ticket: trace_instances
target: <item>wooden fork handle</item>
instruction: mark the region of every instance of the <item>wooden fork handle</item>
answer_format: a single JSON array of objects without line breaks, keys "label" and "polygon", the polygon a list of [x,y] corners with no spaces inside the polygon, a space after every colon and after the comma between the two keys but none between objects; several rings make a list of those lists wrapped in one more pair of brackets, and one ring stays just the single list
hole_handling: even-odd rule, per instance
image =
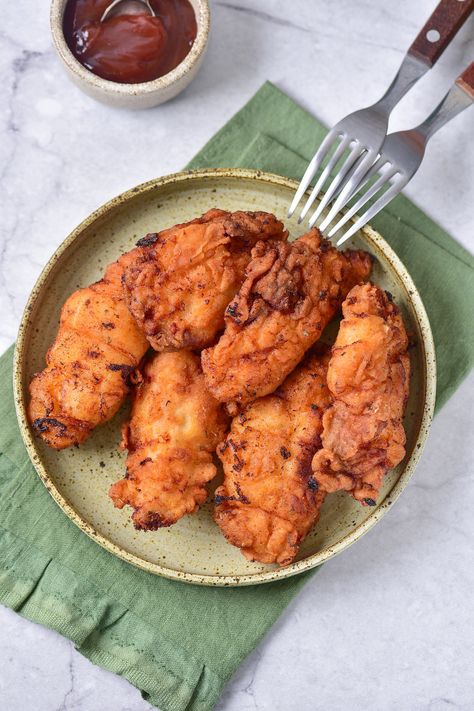
[{"label": "wooden fork handle", "polygon": [[466,93],[474,100],[474,62],[472,62],[467,68],[457,79],[455,83]]},{"label": "wooden fork handle", "polygon": [[474,0],[441,0],[407,52],[432,67],[450,43],[458,31],[474,10]]}]

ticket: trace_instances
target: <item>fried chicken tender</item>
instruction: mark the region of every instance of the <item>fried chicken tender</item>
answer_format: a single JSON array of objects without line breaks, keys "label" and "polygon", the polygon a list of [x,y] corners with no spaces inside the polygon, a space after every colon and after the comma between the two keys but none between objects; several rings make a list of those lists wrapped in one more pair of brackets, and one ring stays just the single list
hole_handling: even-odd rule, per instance
[{"label": "fried chicken tender", "polygon": [[95,427],[112,418],[123,402],[129,390],[129,381],[148,347],[148,343],[139,330],[125,303],[121,281],[124,269],[134,257],[133,251],[126,254],[108,267],[101,281],[72,293],[62,308],[57,336],[46,357],[47,367],[33,378],[29,388],[31,397],[28,410],[29,420],[34,430],[51,448],[60,449],[83,442]]},{"label": "fried chicken tender", "polygon": [[123,447],[128,449],[126,477],[112,486],[109,493],[117,509],[129,504],[135,509],[132,519],[137,529],[152,530],[171,525],[187,514],[194,513],[207,497],[206,483],[216,475],[216,468],[212,460],[212,453],[227,431],[228,419],[222,407],[205,388],[199,357],[187,351],[158,354],[145,365],[142,383],[136,388],[130,421],[123,429]]},{"label": "fried chicken tender", "polygon": [[214,343],[218,333],[224,328],[224,311],[243,281],[246,267],[250,259],[251,248],[260,240],[286,240],[288,235],[282,223],[271,214],[263,212],[230,212],[212,209],[199,218],[184,224],[177,225],[158,234],[150,234],[138,242],[140,248],[134,261],[126,271],[124,281],[129,309],[155,350],[201,349]]},{"label": "fried chicken tender", "polygon": [[410,368],[407,334],[400,314],[390,295],[371,283],[353,288],[343,305],[343,317],[328,368],[328,385],[335,401],[323,416],[323,448],[315,454],[312,465],[314,476],[323,491],[330,492],[342,489],[350,492],[354,498],[366,505],[374,506],[385,473],[399,463],[405,455],[405,436],[402,419],[408,396]]},{"label": "fried chicken tender", "polygon": [[202,352],[202,360],[207,386],[219,401],[232,403],[230,410],[234,414],[238,406],[270,393],[283,382],[286,377],[301,360],[306,350],[317,341],[325,327],[335,314],[350,289],[369,277],[372,261],[368,254],[361,251],[337,251],[316,229],[312,230],[291,244],[271,241],[257,244],[252,251],[252,259],[247,268],[245,282],[226,310],[224,333],[216,345]]},{"label": "fried chicken tender", "polygon": [[223,485],[217,489],[215,499],[215,519],[228,541],[241,549],[246,558],[266,563],[289,564],[297,554],[301,542],[317,519],[325,496],[312,476],[311,462],[314,454],[321,446],[322,413],[332,400],[325,381],[329,354],[318,345],[317,352],[310,353],[276,393],[256,400],[245,408],[233,421],[228,437],[217,451],[224,468],[225,477]]}]

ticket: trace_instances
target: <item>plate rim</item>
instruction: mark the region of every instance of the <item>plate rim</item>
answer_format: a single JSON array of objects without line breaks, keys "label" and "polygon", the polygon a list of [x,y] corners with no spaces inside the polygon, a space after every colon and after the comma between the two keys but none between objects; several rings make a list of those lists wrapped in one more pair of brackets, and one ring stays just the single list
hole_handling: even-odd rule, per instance
[{"label": "plate rim", "polygon": [[22,439],[35,470],[53,498],[67,516],[86,534],[109,552],[131,564],[146,571],[169,579],[198,585],[218,587],[243,586],[267,583],[288,578],[317,567],[349,547],[358,540],[380,520],[398,498],[413,475],[425,445],[434,413],[436,386],[436,359],[433,337],[428,317],[419,293],[406,267],[381,235],[368,224],[361,231],[375,251],[380,251],[391,264],[404,287],[414,312],[422,338],[420,343],[426,376],[424,384],[423,411],[418,433],[411,453],[402,473],[383,501],[368,518],[340,540],[337,544],[284,567],[253,574],[235,575],[206,575],[199,573],[178,571],[143,559],[125,550],[97,531],[91,523],[84,519],[61,493],[39,458],[26,415],[26,403],[23,394],[23,370],[25,351],[29,329],[29,316],[46,280],[56,263],[81,235],[85,229],[112,210],[137,196],[167,185],[210,178],[224,178],[253,180],[285,187],[295,191],[298,185],[298,181],[261,170],[242,168],[207,168],[181,171],[147,181],[129,189],[112,198],[91,213],[73,229],[48,260],[31,291],[22,315],[15,347],[13,365],[13,384],[15,408]]}]

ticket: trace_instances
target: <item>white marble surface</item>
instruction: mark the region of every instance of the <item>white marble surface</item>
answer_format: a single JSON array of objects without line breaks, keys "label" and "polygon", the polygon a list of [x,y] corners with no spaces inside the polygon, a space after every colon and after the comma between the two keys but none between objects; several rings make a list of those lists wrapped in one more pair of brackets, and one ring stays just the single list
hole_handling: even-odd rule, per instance
[{"label": "white marble surface", "polygon": [[[66,79],[50,45],[47,1],[17,0],[2,7],[0,70],[1,93],[0,188],[0,345],[2,350],[14,340],[21,313],[30,289],[54,248],[83,217],[110,197],[141,181],[179,169],[268,77],[329,123],[381,95],[414,35],[433,7],[435,0],[341,0],[329,3],[325,0],[212,0],[213,30],[208,56],[199,77],[186,93],[168,105],[141,114],[105,108],[84,96]],[[474,708],[473,594],[474,582],[473,452],[472,403],[474,380],[472,375],[437,417],[417,475],[391,513],[348,552],[328,563],[292,605],[231,681],[218,707],[219,711],[343,711],[415,710],[438,711]],[[0,607],[0,711],[144,711],[151,708],[127,682],[90,664],[63,638]],[[406,192],[467,247],[473,250],[474,171],[471,109],[434,138],[421,171]],[[413,126],[434,106],[454,78],[474,57],[474,17],[436,66],[399,105],[392,124],[396,128]]]}]

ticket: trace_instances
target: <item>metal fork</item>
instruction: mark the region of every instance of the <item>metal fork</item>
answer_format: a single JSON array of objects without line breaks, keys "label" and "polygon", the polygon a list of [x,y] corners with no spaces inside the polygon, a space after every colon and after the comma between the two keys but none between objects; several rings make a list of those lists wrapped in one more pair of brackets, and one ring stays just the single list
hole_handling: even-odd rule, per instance
[{"label": "metal fork", "polygon": [[[375,202],[337,241],[338,246],[347,240],[393,199],[406,185],[418,170],[423,159],[427,143],[433,134],[454,117],[474,103],[474,61],[456,80],[447,94],[426,120],[413,129],[389,134],[384,143],[380,156],[366,174],[352,195],[351,199],[367,188],[355,203],[329,232],[328,237],[332,237],[341,228],[370,200],[378,193],[388,187]],[[336,203],[320,226],[321,231],[325,231],[338,213]],[[374,176],[379,176],[369,188],[368,185]]]},{"label": "metal fork", "polygon": [[[412,129],[389,134],[383,145],[381,155],[367,172],[351,197],[355,197],[366,188],[362,195],[329,232],[327,237],[331,237],[340,229],[368,202],[378,193],[388,187],[378,199],[337,241],[338,246],[347,240],[393,199],[406,185],[418,170],[423,159],[427,143],[433,134],[458,114],[474,103],[474,61],[457,79],[450,90],[439,104],[423,123]],[[335,205],[320,226],[321,231],[325,231],[338,212]],[[373,177],[379,175],[375,181],[369,188],[368,186]]]},{"label": "metal fork", "polygon": [[314,177],[333,146],[335,150],[316,183],[299,217],[299,223],[303,220],[333,170],[345,152],[350,151],[308,223],[312,227],[323,210],[339,193],[339,202],[347,202],[352,192],[379,154],[387,133],[388,121],[391,111],[412,86],[432,67],[474,9],[474,0],[441,0],[409,49],[395,77],[387,91],[380,100],[371,106],[353,113],[344,118],[331,129],[308,166],[294,197],[288,213],[289,218],[293,214]]}]

